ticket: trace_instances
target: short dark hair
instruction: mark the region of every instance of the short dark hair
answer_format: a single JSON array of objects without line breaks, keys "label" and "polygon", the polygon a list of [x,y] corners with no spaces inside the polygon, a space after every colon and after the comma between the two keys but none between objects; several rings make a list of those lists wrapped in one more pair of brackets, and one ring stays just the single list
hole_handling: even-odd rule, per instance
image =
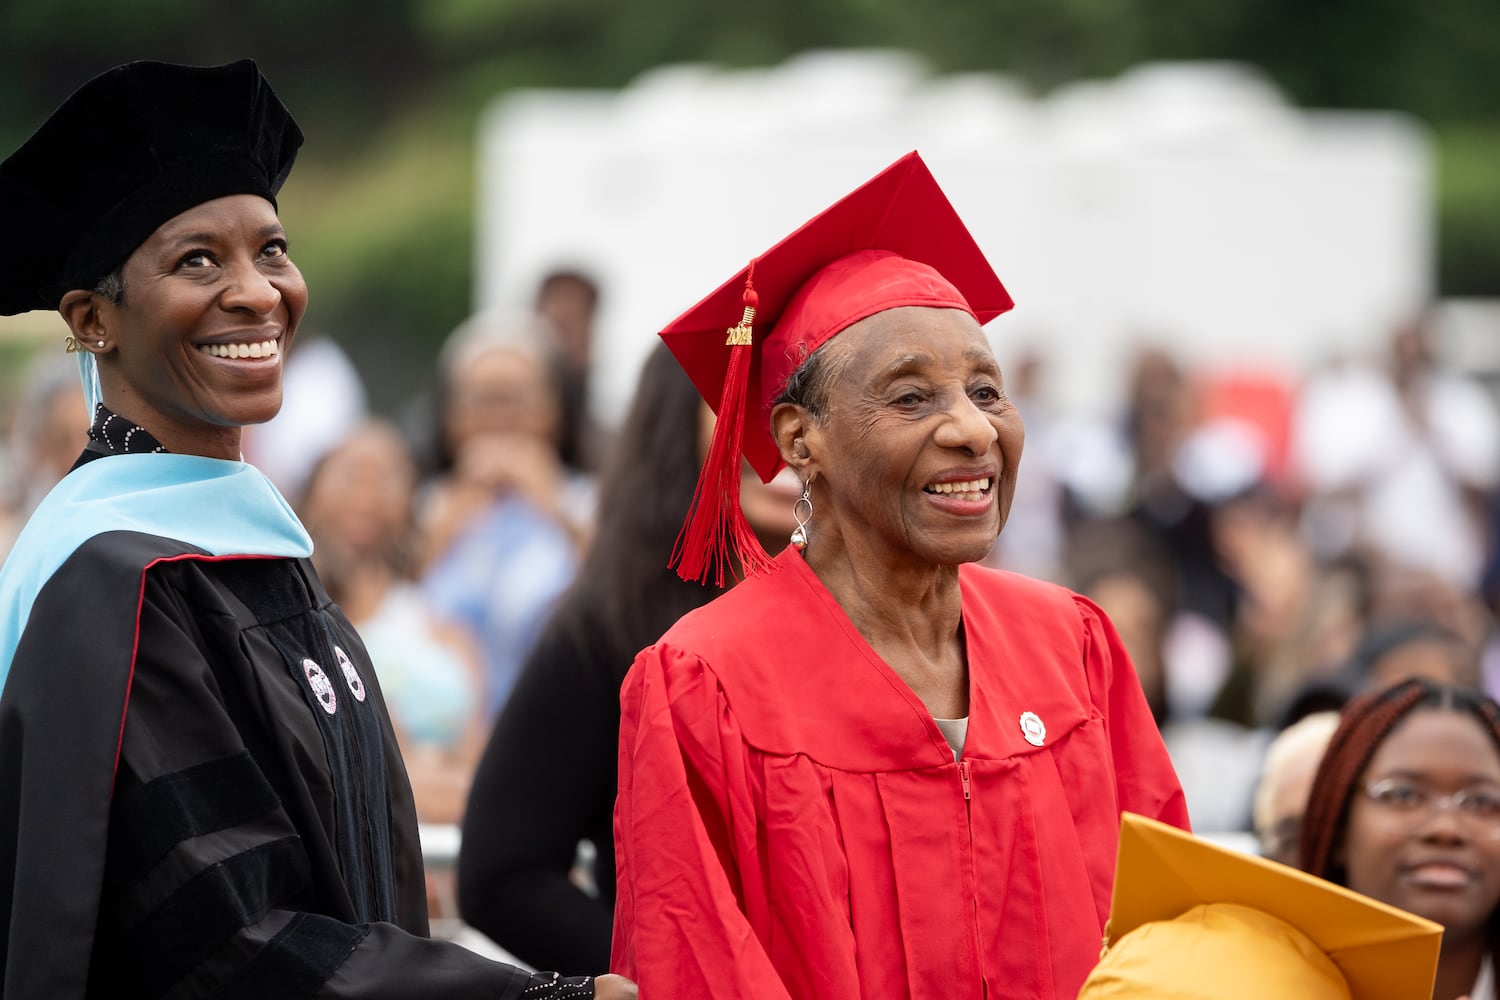
[{"label": "short dark hair", "polygon": [[790,376],[781,391],[773,400],[772,407],[788,402],[800,406],[818,420],[828,413],[832,383],[845,368],[848,361],[829,352],[830,338],[802,360]]},{"label": "short dark hair", "polygon": [[118,305],[122,303],[125,293],[125,285],[123,279],[123,265],[117,267],[98,281],[92,290],[94,294],[101,295],[113,304]]},{"label": "short dark hair", "polygon": [[599,284],[593,277],[582,269],[567,267],[559,267],[546,273],[538,283],[535,296],[535,306],[540,307],[549,294],[564,286],[571,285],[584,292],[591,307],[596,306],[599,296]]}]

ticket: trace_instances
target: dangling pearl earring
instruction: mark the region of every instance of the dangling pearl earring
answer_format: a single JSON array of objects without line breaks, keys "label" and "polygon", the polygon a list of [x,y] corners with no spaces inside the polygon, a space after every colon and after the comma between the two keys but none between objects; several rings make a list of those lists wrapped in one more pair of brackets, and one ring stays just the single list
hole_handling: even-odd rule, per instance
[{"label": "dangling pearl earring", "polygon": [[798,526],[790,533],[790,544],[799,551],[806,549],[808,542],[808,534],[806,528],[813,514],[813,505],[810,498],[811,477],[804,481],[802,494],[794,504],[793,514]]}]

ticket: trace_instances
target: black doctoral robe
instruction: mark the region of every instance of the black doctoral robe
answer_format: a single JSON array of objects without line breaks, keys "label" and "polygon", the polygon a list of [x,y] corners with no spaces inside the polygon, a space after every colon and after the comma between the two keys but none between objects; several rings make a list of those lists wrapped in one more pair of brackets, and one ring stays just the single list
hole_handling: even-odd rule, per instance
[{"label": "black doctoral robe", "polygon": [[423,871],[412,797],[374,671],[356,633],[302,559],[214,557],[168,538],[113,530],[89,539],[66,560],[37,594],[0,700],[0,964],[10,1000],[167,995],[174,997],[519,997],[532,977],[450,943],[428,940]]}]

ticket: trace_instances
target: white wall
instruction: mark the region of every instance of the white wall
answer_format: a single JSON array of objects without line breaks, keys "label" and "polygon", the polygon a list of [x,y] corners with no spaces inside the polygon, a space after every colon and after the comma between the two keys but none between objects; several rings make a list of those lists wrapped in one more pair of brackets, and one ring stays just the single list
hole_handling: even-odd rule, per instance
[{"label": "white wall", "polygon": [[480,307],[523,305],[543,272],[561,263],[586,267],[605,283],[595,395],[606,419],[623,412],[639,362],[659,329],[784,235],[910,149],[919,149],[1016,300],[1017,308],[988,327],[1003,361],[1027,345],[1043,352],[1057,404],[1096,413],[1115,402],[1123,368],[1138,342],[1165,343],[1193,362],[1295,372],[1335,352],[1376,352],[1393,324],[1429,298],[1433,285],[1432,165],[1427,137],[1416,123],[1393,114],[1293,110],[1254,70],[1219,64],[1145,66],[1112,81],[1078,84],[1036,100],[999,75],[932,76],[912,56],[882,51],[808,54],[768,70],[726,71],[701,65],[658,69],[620,92],[522,91],[495,104],[483,123],[477,289]]}]

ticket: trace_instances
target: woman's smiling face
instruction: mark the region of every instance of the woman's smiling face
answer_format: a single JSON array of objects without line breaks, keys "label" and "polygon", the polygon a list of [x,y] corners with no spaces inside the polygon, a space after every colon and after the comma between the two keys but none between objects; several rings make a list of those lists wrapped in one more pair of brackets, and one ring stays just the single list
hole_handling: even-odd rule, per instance
[{"label": "woman's smiling face", "polygon": [[205,202],[163,223],[127,260],[121,269],[125,291],[121,303],[101,303],[98,318],[106,345],[100,353],[100,377],[106,406],[146,428],[170,451],[230,459],[239,458],[240,427],[269,420],[280,408],[284,357],[307,304],[307,286],[288,255],[287,239],[271,203],[255,195],[236,195]]},{"label": "woman's smiling face", "polygon": [[1484,929],[1500,900],[1500,749],[1478,719],[1467,712],[1421,707],[1403,719],[1377,748],[1353,795],[1341,853],[1349,888],[1445,925],[1448,940],[1461,939]]},{"label": "woman's smiling face", "polygon": [[955,565],[983,558],[992,548],[1010,510],[1024,437],[1020,415],[1004,394],[1000,368],[977,321],[957,309],[905,307],[880,312],[848,328],[826,347],[837,352],[824,416],[813,421],[805,438],[821,474],[815,501],[832,507],[846,540],[924,565]]}]

